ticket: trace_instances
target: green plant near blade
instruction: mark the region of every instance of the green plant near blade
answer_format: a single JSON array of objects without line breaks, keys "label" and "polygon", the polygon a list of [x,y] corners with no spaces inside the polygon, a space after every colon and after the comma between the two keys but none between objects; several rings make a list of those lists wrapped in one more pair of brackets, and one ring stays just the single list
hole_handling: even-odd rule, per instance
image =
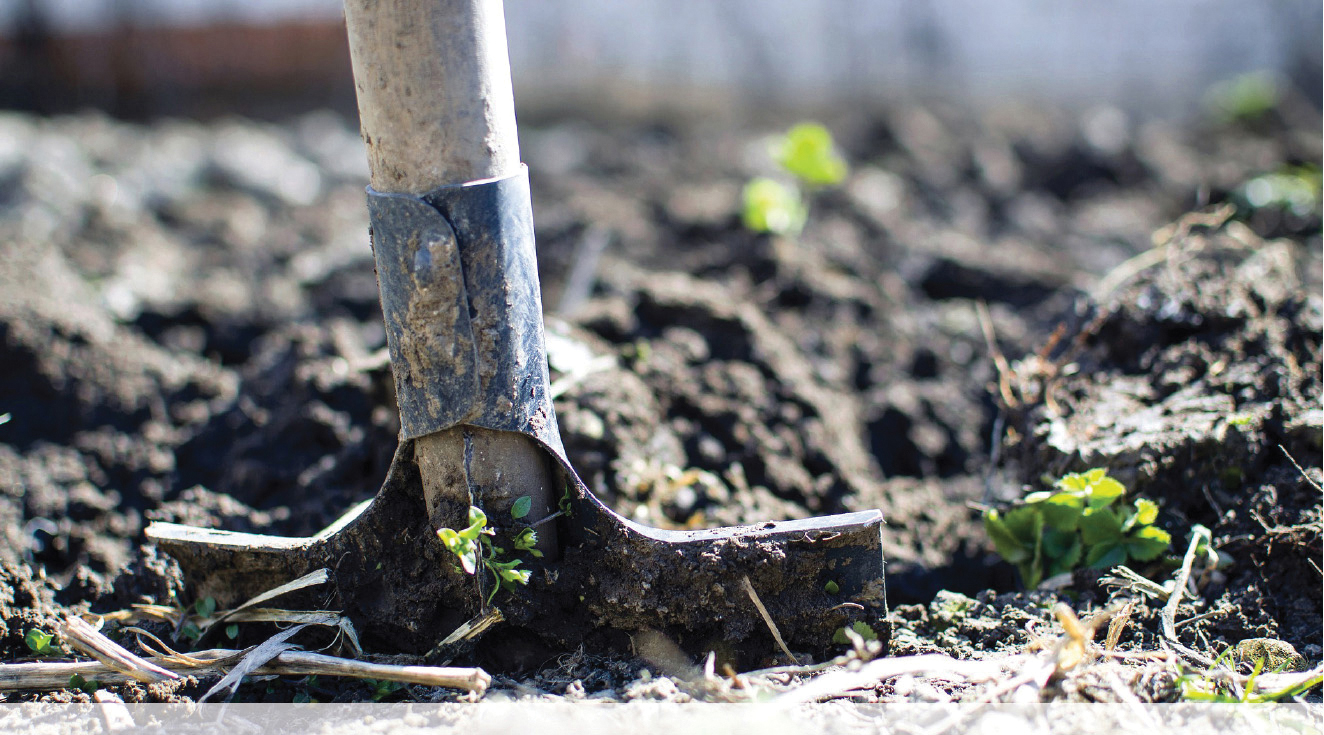
[{"label": "green plant near blade", "polygon": [[805,122],[795,125],[784,135],[771,142],[770,151],[777,165],[794,180],[786,182],[766,177],[757,177],[748,182],[743,191],[742,221],[746,228],[755,232],[788,235],[798,233],[807,219],[808,207],[804,192],[842,183],[848,172],[848,165],[837,152],[830,132],[822,124]]},{"label": "green plant near blade", "polygon": [[[503,560],[506,549],[495,545],[492,540],[496,532],[489,525],[487,516],[481,509],[471,506],[468,514],[469,526],[462,530],[443,528],[437,532],[438,537],[446,548],[457,557],[460,568],[467,574],[476,575],[480,566],[488,570],[493,576],[493,585],[487,599],[489,605],[499,589],[513,590],[516,585],[527,585],[531,571],[519,568],[522,562],[519,558]],[[542,552],[536,549],[537,535],[532,526],[521,530],[512,537],[512,545],[515,552],[526,552],[535,557],[542,557]],[[517,521],[527,515],[531,508],[531,498],[521,497],[511,506],[511,517]]]},{"label": "green plant near blade", "polygon": [[1167,532],[1154,526],[1158,509],[1152,501],[1141,498],[1128,505],[1124,503],[1125,487],[1100,467],[1083,473],[1070,473],[1058,480],[1054,490],[1031,492],[1019,503],[1005,509],[989,509],[984,514],[984,526],[998,553],[1006,560],[1016,565],[1026,586],[1033,588],[1045,579],[1083,567],[1106,569],[1134,560],[1151,561],[1169,550],[1171,539]]}]

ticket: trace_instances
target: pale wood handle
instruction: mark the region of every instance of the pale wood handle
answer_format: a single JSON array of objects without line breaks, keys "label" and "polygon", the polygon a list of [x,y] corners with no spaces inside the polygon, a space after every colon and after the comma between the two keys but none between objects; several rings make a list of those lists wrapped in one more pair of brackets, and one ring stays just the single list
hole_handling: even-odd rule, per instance
[{"label": "pale wood handle", "polygon": [[[423,194],[439,187],[518,174],[520,159],[502,0],[345,0],[346,21],[363,138],[367,147],[373,189],[387,193]],[[530,439],[518,434],[457,427],[417,439],[416,454],[432,524],[460,527],[468,523],[463,510],[472,502],[507,502],[524,494],[532,497],[535,519],[551,512],[556,502],[546,456]],[[556,527],[540,528],[538,549],[551,558],[557,554]],[[467,467],[466,454],[481,457],[477,467]],[[476,488],[493,497],[470,498]],[[466,451],[466,431],[471,445]]]},{"label": "pale wood handle", "polygon": [[345,0],[345,14],[363,138],[367,147],[373,188],[381,192],[421,194],[441,186],[517,174],[520,160],[502,0]]}]

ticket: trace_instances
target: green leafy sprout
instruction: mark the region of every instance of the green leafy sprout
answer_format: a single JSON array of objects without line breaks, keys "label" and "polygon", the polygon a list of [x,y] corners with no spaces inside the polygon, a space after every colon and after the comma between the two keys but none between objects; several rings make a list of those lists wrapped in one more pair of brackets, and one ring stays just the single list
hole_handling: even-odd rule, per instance
[{"label": "green leafy sprout", "polygon": [[1082,473],[1067,474],[1056,483],[1055,490],[1032,492],[1019,503],[1003,510],[989,509],[984,514],[984,526],[998,553],[1007,561],[1016,565],[1026,586],[1035,589],[1043,579],[1074,571],[1081,566],[1098,569],[1107,569],[1133,560],[1150,562],[1169,550],[1171,539],[1167,532],[1154,526],[1158,510],[1157,505],[1148,499],[1138,498],[1129,506],[1121,502],[1127,489],[1100,467]]},{"label": "green leafy sprout", "polygon": [[823,125],[815,123],[800,123],[791,128],[786,135],[773,143],[774,158],[782,168],[804,184],[813,187],[837,185],[846,177],[849,170],[845,160],[836,152],[831,134]]},{"label": "green leafy sprout", "polygon": [[82,675],[74,673],[69,680],[69,688],[79,690],[87,694],[92,694],[102,687],[96,680],[87,680]]},{"label": "green leafy sprout", "polygon": [[25,642],[28,648],[35,654],[39,656],[50,656],[59,654],[61,652],[57,644],[53,646],[54,636],[39,629],[29,629],[25,635]]},{"label": "green leafy sprout", "polygon": [[1206,93],[1206,104],[1217,120],[1227,123],[1249,123],[1259,120],[1279,105],[1282,91],[1279,82],[1272,73],[1260,71],[1244,74],[1214,84]]},{"label": "green leafy sprout", "polygon": [[802,189],[813,190],[842,183],[848,172],[848,165],[836,150],[830,133],[822,124],[808,122],[795,125],[788,132],[771,143],[771,155],[780,168],[794,180],[791,184],[765,177],[754,178],[746,184],[743,193],[742,221],[746,228],[755,232],[788,235],[798,233],[807,219],[808,207]]},{"label": "green leafy sprout", "polygon": [[753,232],[783,234],[793,234],[799,232],[807,217],[807,208],[797,188],[770,178],[760,177],[749,181],[743,191],[743,209],[742,220],[745,227]]},{"label": "green leafy sprout", "polygon": [[1298,166],[1285,166],[1276,171],[1252,178],[1236,190],[1234,198],[1244,213],[1264,209],[1278,209],[1302,218],[1319,213],[1322,190],[1320,166],[1313,164],[1306,164]]},{"label": "green leafy sprout", "polygon": [[[855,621],[850,627],[850,631],[858,636],[865,641],[874,641],[878,640],[877,634],[868,624],[861,621]],[[832,641],[837,644],[846,645],[852,644],[850,638],[847,632],[847,628],[842,627],[835,632]]]},{"label": "green leafy sprout", "polygon": [[373,688],[372,698],[374,702],[379,702],[403,688],[403,686],[400,682],[385,680],[380,680],[366,679],[363,681]]},{"label": "green leafy sprout", "polygon": [[[499,589],[513,590],[518,585],[527,585],[531,574],[530,570],[520,568],[522,560],[518,558],[501,560],[507,550],[494,544],[492,540],[496,532],[489,524],[486,514],[479,507],[471,506],[469,510],[469,527],[459,531],[449,528],[441,528],[436,534],[443,544],[457,559],[462,570],[467,574],[476,575],[480,566],[490,572],[493,578],[493,586],[486,601],[489,605]],[[511,541],[514,551],[527,553],[534,557],[543,557],[542,552],[536,549],[537,533],[531,526],[520,530],[513,536]],[[527,495],[516,500],[511,509],[512,519],[519,520],[531,511],[532,501]]]}]

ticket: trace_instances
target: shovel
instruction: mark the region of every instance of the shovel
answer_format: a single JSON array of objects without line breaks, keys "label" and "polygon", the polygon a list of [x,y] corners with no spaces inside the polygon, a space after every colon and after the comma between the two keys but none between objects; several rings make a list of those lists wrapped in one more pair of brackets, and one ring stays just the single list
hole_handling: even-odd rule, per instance
[{"label": "shovel", "polygon": [[380,491],[315,537],[285,538],[152,523],[146,536],[178,561],[196,597],[236,603],[320,568],[329,569],[330,592],[308,602],[346,611],[368,647],[419,653],[496,620],[505,620],[500,637],[510,650],[625,649],[641,631],[661,634],[691,654],[717,649],[744,661],[764,661],[777,643],[803,651],[826,651],[836,631],[860,621],[875,625],[885,614],[879,511],[695,531],[670,531],[643,526],[614,513],[588,490],[566,459],[549,393],[527,171],[520,162],[501,0],[346,0],[346,18],[363,136],[372,172],[368,198],[373,249],[402,426],[400,445]]}]

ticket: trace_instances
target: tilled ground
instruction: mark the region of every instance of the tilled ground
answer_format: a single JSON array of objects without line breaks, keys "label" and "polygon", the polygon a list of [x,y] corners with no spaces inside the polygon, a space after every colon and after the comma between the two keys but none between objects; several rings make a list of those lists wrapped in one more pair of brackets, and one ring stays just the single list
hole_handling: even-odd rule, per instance
[{"label": "tilled ground", "polygon": [[[1138,124],[1111,110],[1081,115],[1013,108],[976,114],[911,106],[830,121],[853,168],[844,186],[815,195],[808,227],[796,239],[750,234],[739,225],[740,186],[770,169],[762,138],[779,126],[734,128],[695,124],[600,128],[572,122],[525,127],[522,147],[531,169],[553,382],[569,458],[592,489],[622,513],[650,525],[693,528],[875,508],[884,510],[894,655],[940,650],[973,659],[1025,648],[1056,600],[1088,613],[1120,594],[1087,572],[1055,591],[1018,592],[1015,571],[991,553],[977,510],[1066,471],[1105,465],[1135,493],[1158,501],[1178,559],[1193,523],[1206,525],[1230,564],[1201,580],[1181,641],[1212,652],[1247,638],[1282,638],[1315,664],[1320,653],[1320,220],[1318,196],[1302,205],[1266,203],[1250,182],[1288,167],[1320,163],[1319,113],[1283,110],[1249,123]],[[248,122],[125,124],[94,116],[52,119],[0,116],[0,388],[0,575],[0,660],[30,656],[23,635],[68,610],[106,612],[140,602],[191,602],[170,563],[142,540],[148,520],[287,535],[313,534],[379,487],[399,431],[367,236],[362,145],[343,119],[321,112],[278,127]],[[512,690],[667,697],[640,659],[576,651],[535,665]],[[1154,602],[1142,603],[1121,645],[1142,650],[1158,645]],[[372,699],[373,690],[350,684],[315,693],[319,698]],[[269,682],[270,698],[289,700],[303,683]],[[1161,583],[1177,565],[1170,559],[1140,570]]]}]

